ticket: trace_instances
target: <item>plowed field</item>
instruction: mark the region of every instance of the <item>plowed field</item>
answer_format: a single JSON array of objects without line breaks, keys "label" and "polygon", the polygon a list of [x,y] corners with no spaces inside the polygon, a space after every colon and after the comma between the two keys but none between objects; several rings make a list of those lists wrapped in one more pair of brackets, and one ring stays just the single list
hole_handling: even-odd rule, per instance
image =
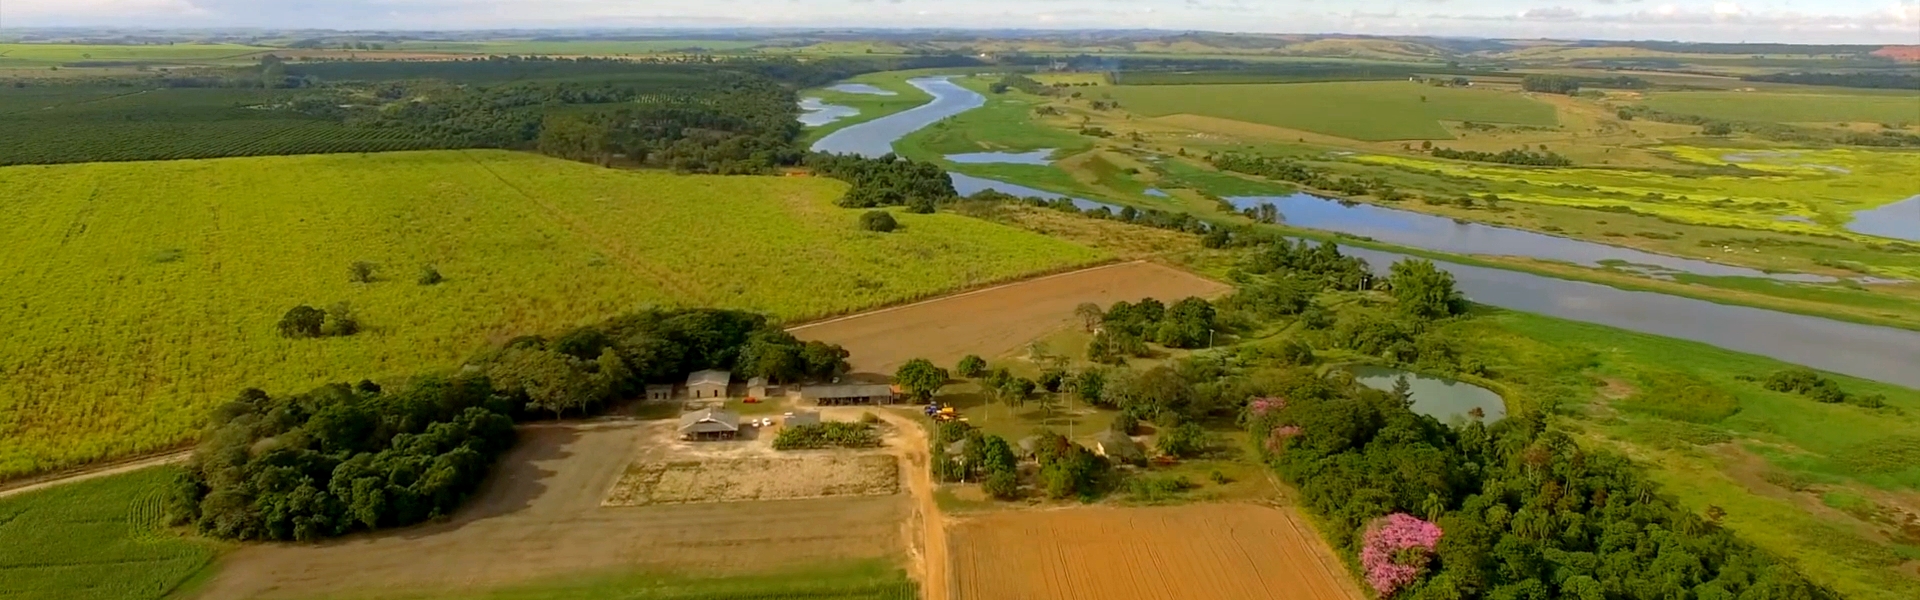
[{"label": "plowed field", "polygon": [[959,524],[952,531],[954,600],[1361,600],[1363,595],[1301,517],[1287,510],[1236,503],[1168,508],[1095,508],[1000,513]]},{"label": "plowed field", "polygon": [[838,343],[851,352],[854,371],[889,375],[908,360],[924,357],[949,368],[965,355],[997,356],[1072,321],[1075,306],[1088,301],[1105,307],[1115,302],[1155,298],[1170,304],[1186,297],[1212,297],[1227,292],[1229,286],[1197,275],[1155,263],[1133,262],[1066,273],[795,328],[790,331],[800,338]]}]

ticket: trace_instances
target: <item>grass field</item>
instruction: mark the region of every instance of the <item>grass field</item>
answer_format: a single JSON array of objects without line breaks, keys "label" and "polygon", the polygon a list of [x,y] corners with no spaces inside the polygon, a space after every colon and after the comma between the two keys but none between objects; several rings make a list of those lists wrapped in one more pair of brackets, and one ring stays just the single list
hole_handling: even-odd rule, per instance
[{"label": "grass field", "polygon": [[198,574],[213,559],[217,548],[211,543],[180,537],[162,528],[161,499],[165,485],[175,475],[175,468],[153,468],[0,499],[0,596],[13,600],[159,600]]},{"label": "grass field", "polygon": [[1109,91],[1130,112],[1150,117],[1183,114],[1217,117],[1370,141],[1388,140],[1451,139],[1440,121],[1469,121],[1551,127],[1557,123],[1553,106],[1515,94],[1463,88],[1440,88],[1402,81],[1287,84],[1161,86],[1118,86]]},{"label": "grass field", "polygon": [[750,49],[763,43],[754,41],[723,40],[658,39],[654,40],[605,40],[553,41],[509,40],[474,42],[446,42],[412,41],[387,46],[387,51],[432,52],[482,54],[614,56],[640,54],[736,51]]},{"label": "grass field", "polygon": [[931,99],[930,95],[907,83],[912,75],[900,72],[884,72],[858,76],[838,83],[865,84],[896,93],[890,96],[871,94],[852,93],[824,88],[811,89],[799,93],[803,97],[817,97],[827,104],[850,107],[858,110],[859,114],[838,120],[823,126],[807,128],[806,135],[808,141],[817,140],[841,129],[877,119],[922,105]]},{"label": "grass field", "polygon": [[1818,123],[1863,122],[1895,124],[1912,124],[1920,121],[1920,92],[1900,95],[1731,92],[1661,92],[1649,95],[1643,104],[1660,111],[1732,120],[1786,123]]},{"label": "grass field", "polygon": [[1063,154],[1077,152],[1092,147],[1092,139],[1064,129],[1037,125],[1038,118],[1034,114],[1035,108],[1047,104],[1047,99],[1014,91],[998,94],[991,94],[987,88],[994,79],[974,78],[958,78],[953,81],[988,96],[985,106],[936,123],[906,136],[894,144],[902,155],[919,159],[930,159],[949,154],[994,151],[1020,152],[1052,148]]},{"label": "grass field", "polygon": [[200,61],[241,57],[255,53],[270,51],[271,48],[233,44],[204,44],[186,43],[155,45],[106,45],[27,43],[0,43],[0,67],[14,66],[53,65],[68,63],[95,61],[163,63],[169,61]]},{"label": "grass field", "polygon": [[[1531,401],[1558,399],[1559,410],[1587,442],[1618,449],[1648,466],[1663,490],[1697,513],[1716,505],[1727,512],[1722,524],[1773,553],[1793,558],[1805,573],[1850,598],[1889,600],[1920,597],[1920,583],[1903,564],[1920,545],[1914,531],[1903,526],[1900,515],[1920,513],[1920,469],[1907,459],[1920,429],[1920,392],[1841,376],[1830,376],[1851,394],[1885,394],[1891,409],[1874,410],[1847,405],[1821,404],[1802,396],[1768,391],[1736,376],[1763,376],[1789,365],[1698,344],[1520,313],[1499,311],[1454,327],[1459,339],[1472,340],[1473,354],[1487,360],[1498,380]],[[1660,379],[1676,374],[1731,396],[1737,408],[1694,411],[1685,419],[1656,416],[1636,408],[1636,396]],[[1822,497],[1859,498],[1868,508],[1855,515],[1824,506]]]},{"label": "grass field", "polygon": [[[286,392],[334,380],[396,377],[450,366],[486,345],[526,333],[549,332],[645,305],[694,305],[753,309],[791,320],[836,314],[1105,259],[1104,252],[953,214],[897,215],[905,229],[889,235],[859,231],[856,212],[831,206],[846,186],[825,179],[691,176],[615,171],[530,155],[486,151],[318,156],[0,168],[0,188],[9,189],[14,217],[0,224],[10,250],[0,261],[0,321],[9,332],[0,359],[0,477],[179,445],[201,424],[201,411],[250,386]],[[273,325],[292,306],[350,301],[368,330],[351,338],[292,341],[277,336]],[[376,284],[351,284],[347,267],[357,260],[383,265]],[[416,285],[415,274],[431,262],[448,280],[433,288]]]},{"label": "grass field", "polygon": [[328,596],[324,600],[734,600],[761,599],[856,600],[915,600],[919,597],[918,586],[895,566],[877,561],[825,565],[770,574],[719,578],[706,578],[667,573],[608,574],[570,577],[547,582],[475,592],[356,595]]}]

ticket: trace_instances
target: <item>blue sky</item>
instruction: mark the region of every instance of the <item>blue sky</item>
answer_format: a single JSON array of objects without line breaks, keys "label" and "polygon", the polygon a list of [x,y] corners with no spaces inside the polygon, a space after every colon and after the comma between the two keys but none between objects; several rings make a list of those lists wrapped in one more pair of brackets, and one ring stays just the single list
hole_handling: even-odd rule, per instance
[{"label": "blue sky", "polygon": [[347,29],[425,29],[743,26],[789,27],[1142,28],[1258,32],[1452,35],[1457,36],[1920,44],[1920,0],[672,0],[0,0],[0,27],[65,25],[309,27]]}]

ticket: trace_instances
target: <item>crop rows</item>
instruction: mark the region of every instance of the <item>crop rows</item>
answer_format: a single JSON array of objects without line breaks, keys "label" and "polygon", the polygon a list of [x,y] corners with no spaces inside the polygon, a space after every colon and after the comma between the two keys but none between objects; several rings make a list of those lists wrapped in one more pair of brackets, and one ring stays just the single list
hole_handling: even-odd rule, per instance
[{"label": "crop rows", "polygon": [[145,600],[161,598],[212,559],[213,549],[204,543],[185,539],[159,528],[159,498],[176,469],[162,468],[77,483],[0,500],[0,597],[16,600]]},{"label": "crop rows", "polygon": [[81,124],[0,121],[0,129],[8,133],[0,138],[0,165],[157,160],[352,152],[372,152],[427,149],[430,143],[382,131],[357,129],[325,122],[296,119],[276,119],[227,122],[146,122]]}]

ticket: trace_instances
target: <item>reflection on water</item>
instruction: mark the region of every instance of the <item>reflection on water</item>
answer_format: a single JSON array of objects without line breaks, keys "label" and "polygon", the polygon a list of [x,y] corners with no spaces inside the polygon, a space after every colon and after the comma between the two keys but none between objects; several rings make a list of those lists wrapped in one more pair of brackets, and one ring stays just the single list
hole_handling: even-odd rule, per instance
[{"label": "reflection on water", "polygon": [[798,120],[804,125],[810,127],[819,127],[846,118],[858,115],[859,111],[853,108],[839,105],[825,104],[820,98],[808,97],[800,100],[800,108],[804,111]]},{"label": "reflection on water", "polygon": [[1055,149],[1040,149],[1023,153],[1007,152],[982,152],[945,155],[946,160],[962,164],[1016,164],[1042,166],[1052,165],[1050,158]]},{"label": "reflection on water", "polygon": [[852,83],[843,83],[828,87],[827,89],[848,93],[882,96],[897,96],[897,92],[883,89],[868,84]]},{"label": "reflection on water", "polygon": [[1226,199],[1240,210],[1273,203],[1289,225],[1358,235],[1389,243],[1451,253],[1524,257],[1570,263],[1591,267],[1633,265],[1650,274],[1658,275],[1663,271],[1709,276],[1751,277],[1800,282],[1835,282],[1836,278],[1807,274],[1782,274],[1677,257],[1515,229],[1458,221],[1449,218],[1361,203],[1343,203],[1303,193],[1286,196],[1245,196]]},{"label": "reflection on water", "polygon": [[1349,369],[1354,375],[1357,382],[1376,389],[1392,391],[1400,379],[1404,378],[1409,384],[1414,411],[1437,419],[1447,424],[1458,418],[1467,418],[1472,409],[1480,408],[1485,422],[1490,424],[1503,418],[1507,411],[1503,399],[1493,391],[1471,384],[1448,379],[1377,366],[1357,366]]},{"label": "reflection on water", "polygon": [[812,147],[814,151],[877,157],[893,152],[892,143],[911,133],[943,119],[983,106],[986,101],[985,97],[953,83],[946,77],[913,78],[907,83],[933,96],[933,101],[915,108],[837,131],[817,141]]},{"label": "reflection on water", "polygon": [[1920,241],[1920,194],[1899,202],[1854,213],[1854,219],[1846,228],[1857,233],[1913,241]]}]

